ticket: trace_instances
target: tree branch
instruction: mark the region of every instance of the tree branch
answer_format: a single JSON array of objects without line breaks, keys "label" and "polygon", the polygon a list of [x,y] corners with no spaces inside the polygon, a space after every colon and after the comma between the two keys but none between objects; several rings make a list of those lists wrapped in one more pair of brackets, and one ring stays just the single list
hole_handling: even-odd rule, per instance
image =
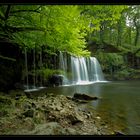
[{"label": "tree branch", "polygon": [[140,50],[140,48],[136,50],[134,54],[137,54]]},{"label": "tree branch", "polygon": [[15,13],[22,12],[34,12],[41,13],[39,11],[33,10],[14,10],[16,11],[11,11],[11,13]]},{"label": "tree branch", "polygon": [[7,20],[10,12],[11,6],[12,5],[8,5],[7,8],[5,15],[5,20]]},{"label": "tree branch", "polygon": [[[0,30],[6,34],[9,32],[10,33],[20,32],[29,31],[42,31],[42,32],[46,30],[45,28],[39,27],[31,27],[33,26],[25,27],[15,27],[6,25],[2,25],[0,22]],[[49,31],[49,30],[48,29],[48,31]]]},{"label": "tree branch", "polygon": [[26,12],[32,12],[41,13],[37,10],[41,7],[40,5],[37,9],[33,10],[19,10],[11,11],[11,13]]},{"label": "tree branch", "polygon": [[0,55],[0,58],[12,61],[16,61],[16,59],[8,57],[7,57]]},{"label": "tree branch", "polygon": [[0,19],[5,20],[5,18],[4,17],[0,15]]},{"label": "tree branch", "polygon": [[42,28],[28,27],[15,27],[7,26],[7,30],[11,33],[19,32],[28,31],[44,31],[46,29]]}]

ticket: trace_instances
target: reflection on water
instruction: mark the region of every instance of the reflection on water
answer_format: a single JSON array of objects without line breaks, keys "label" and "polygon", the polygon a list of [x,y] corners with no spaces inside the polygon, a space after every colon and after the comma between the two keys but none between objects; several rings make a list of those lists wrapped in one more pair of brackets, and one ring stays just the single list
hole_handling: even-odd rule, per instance
[{"label": "reflection on water", "polygon": [[133,135],[140,134],[140,81],[126,81],[124,82],[116,82],[100,83],[96,83],[88,85],[82,85],[72,86],[62,87],[48,88],[48,92],[52,92],[58,94],[62,94],[72,96],[75,92],[80,93],[85,93],[89,95],[101,97],[101,99],[96,101],[90,102],[89,105],[92,105],[102,116],[105,119],[116,129],[121,129],[127,134],[131,134]]}]

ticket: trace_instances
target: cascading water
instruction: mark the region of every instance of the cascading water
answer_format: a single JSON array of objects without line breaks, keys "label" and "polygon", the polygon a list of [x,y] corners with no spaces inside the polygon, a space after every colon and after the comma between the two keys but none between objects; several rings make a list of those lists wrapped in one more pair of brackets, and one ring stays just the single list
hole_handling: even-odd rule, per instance
[{"label": "cascading water", "polygon": [[101,81],[105,81],[103,73],[100,65],[98,61],[95,57],[90,57],[90,72],[92,80],[91,78],[91,80],[98,81],[96,82]]},{"label": "cascading water", "polygon": [[[87,84],[95,82],[101,82],[105,81],[103,73],[100,65],[98,61],[95,57],[81,57],[67,56],[67,58],[65,53],[60,52],[59,59],[59,68],[64,71],[65,74],[64,75],[63,85],[80,84]],[[71,74],[71,78],[69,78],[68,79],[67,74],[68,69]],[[67,61],[68,57],[70,57],[70,61],[71,65],[68,65]],[[68,80],[65,80],[66,79]]]},{"label": "cascading water", "polygon": [[86,81],[87,83],[89,80],[88,74],[85,58],[84,57],[78,58],[71,56],[71,63],[73,78],[73,83],[81,83]]},{"label": "cascading water", "polygon": [[35,48],[33,51],[33,59],[34,73],[34,77],[33,82],[34,80],[33,84],[33,88],[30,89],[29,87],[28,74],[28,69],[27,56],[27,51],[25,47],[25,65],[26,69],[27,83],[27,88],[23,91],[26,92],[32,92],[37,91],[40,89],[36,88],[35,84],[36,80],[36,75],[35,74],[36,70],[35,59]]},{"label": "cascading water", "polygon": [[[39,89],[42,89],[47,88],[43,86],[43,76],[45,75],[41,75],[40,78],[40,85]],[[43,67],[42,58],[42,50],[40,53],[40,71]]]},{"label": "cascading water", "polygon": [[63,76],[62,74],[63,78],[63,83],[61,84],[65,85],[68,84],[67,73],[67,59],[66,54],[65,54],[61,52],[60,51],[59,58],[59,69],[63,71]]}]

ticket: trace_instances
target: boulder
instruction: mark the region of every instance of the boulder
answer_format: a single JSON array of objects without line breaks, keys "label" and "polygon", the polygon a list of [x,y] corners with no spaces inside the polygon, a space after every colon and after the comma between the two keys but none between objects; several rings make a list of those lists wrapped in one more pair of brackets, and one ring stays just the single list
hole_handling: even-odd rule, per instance
[{"label": "boulder", "polygon": [[67,134],[66,130],[60,125],[58,124],[60,123],[54,122],[47,122],[49,123],[41,124],[37,125],[35,129],[36,130],[34,130],[27,134],[41,135],[63,135]]},{"label": "boulder", "polygon": [[9,105],[13,104],[12,103],[11,99],[5,96],[0,96],[0,104]]},{"label": "boulder", "polygon": [[57,86],[62,85],[63,79],[63,75],[57,75],[55,74],[51,76],[48,80],[49,84],[55,86]]},{"label": "boulder", "polygon": [[124,133],[119,131],[115,131],[114,134],[115,135],[121,136],[122,135],[126,135]]},{"label": "boulder", "polygon": [[75,93],[73,96],[74,99],[83,100],[89,101],[92,100],[97,100],[98,98],[99,97],[95,97],[84,94],[79,93]]},{"label": "boulder", "polygon": [[22,113],[25,117],[31,117],[32,119],[34,112],[34,110],[33,109],[30,109],[26,110],[26,111]]}]

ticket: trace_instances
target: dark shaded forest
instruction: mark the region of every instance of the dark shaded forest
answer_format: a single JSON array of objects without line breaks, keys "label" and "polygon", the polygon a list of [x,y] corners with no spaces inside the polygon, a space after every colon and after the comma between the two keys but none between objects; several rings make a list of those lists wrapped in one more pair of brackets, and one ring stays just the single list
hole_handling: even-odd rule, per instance
[{"label": "dark shaded forest", "polygon": [[[16,88],[24,88],[20,85],[26,84],[26,79],[27,75],[25,63],[25,55],[27,52],[29,83],[33,83],[33,77],[36,76],[36,82],[38,85],[42,76],[44,86],[48,84],[47,82],[50,76],[54,74],[63,74],[62,70],[58,68],[58,52],[64,52],[77,57],[83,56],[87,57],[92,56],[96,57],[99,61],[106,79],[109,80],[123,80],[140,79],[140,46],[139,48],[140,42],[140,6],[138,5],[63,5],[12,5],[0,5],[0,80],[0,90],[5,91]],[[33,70],[35,66],[36,71]]]}]

